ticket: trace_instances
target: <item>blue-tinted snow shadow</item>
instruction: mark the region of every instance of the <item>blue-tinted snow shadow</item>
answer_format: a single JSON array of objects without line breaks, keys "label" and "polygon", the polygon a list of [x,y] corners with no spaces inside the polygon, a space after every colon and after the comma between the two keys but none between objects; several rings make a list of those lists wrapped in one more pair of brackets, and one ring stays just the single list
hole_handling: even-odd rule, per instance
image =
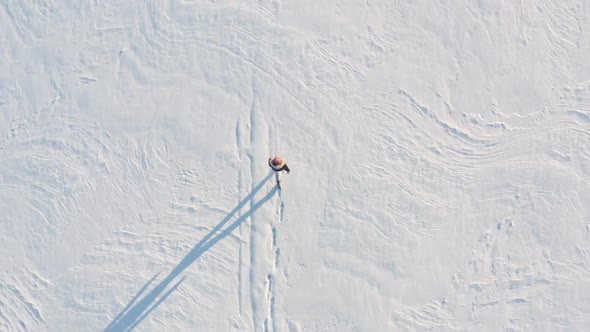
[{"label": "blue-tinted snow shadow", "polygon": [[252,200],[254,196],[264,185],[271,177],[273,172],[271,171],[252,191],[249,195],[245,198],[217,225],[199,242],[192,249],[170,273],[165,279],[164,279],[139,301],[138,300],[141,296],[149,287],[152,282],[158,277],[159,273],[150,279],[139,291],[134,297],[105,329],[104,332],[125,331],[129,331],[133,329],[167,298],[175,289],[179,287],[186,277],[182,277],[171,287],[168,286],[188,267],[199,257],[208,250],[215,244],[227,236],[255,212],[258,208],[275,195],[278,189],[276,186],[261,199],[252,206],[250,210],[242,215],[226,228],[219,232],[224,225],[245,205]]}]

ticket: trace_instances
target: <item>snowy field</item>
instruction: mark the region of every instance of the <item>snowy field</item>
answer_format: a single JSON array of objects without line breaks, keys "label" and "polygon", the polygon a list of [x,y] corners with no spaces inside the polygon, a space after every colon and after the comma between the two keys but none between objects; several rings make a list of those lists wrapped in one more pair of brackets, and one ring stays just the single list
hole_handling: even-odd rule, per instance
[{"label": "snowy field", "polygon": [[[517,1],[287,0],[110,1],[106,0],[0,0],[0,331],[524,331],[586,331],[590,325],[590,1],[530,0]],[[273,153],[283,156],[293,171],[282,175],[283,190],[278,191],[266,159]]]}]

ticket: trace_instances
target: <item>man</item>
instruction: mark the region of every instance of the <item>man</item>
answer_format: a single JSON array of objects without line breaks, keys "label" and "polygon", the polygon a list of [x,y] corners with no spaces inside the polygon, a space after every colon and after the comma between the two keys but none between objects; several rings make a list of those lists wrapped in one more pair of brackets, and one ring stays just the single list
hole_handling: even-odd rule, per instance
[{"label": "man", "polygon": [[284,160],[278,156],[271,156],[268,161],[269,166],[276,172],[275,177],[279,189],[281,189],[280,179],[279,176],[279,172],[285,170],[287,174],[291,173],[289,168]]},{"label": "man", "polygon": [[288,172],[286,173],[289,174],[290,170],[285,161],[281,158],[278,156],[271,157],[269,159],[269,165],[274,171],[279,172],[284,170]]}]

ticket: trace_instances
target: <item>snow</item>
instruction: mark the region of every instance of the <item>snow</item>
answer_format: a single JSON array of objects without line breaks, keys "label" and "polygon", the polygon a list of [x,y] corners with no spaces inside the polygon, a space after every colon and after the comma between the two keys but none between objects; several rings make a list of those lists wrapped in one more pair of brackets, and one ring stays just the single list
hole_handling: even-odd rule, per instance
[{"label": "snow", "polygon": [[[4,1],[0,2],[0,328],[4,331],[355,331],[581,331],[590,326],[590,9],[588,1],[348,1],[159,1]],[[293,172],[282,175],[283,191],[278,191],[266,159],[273,153],[284,157]]]}]

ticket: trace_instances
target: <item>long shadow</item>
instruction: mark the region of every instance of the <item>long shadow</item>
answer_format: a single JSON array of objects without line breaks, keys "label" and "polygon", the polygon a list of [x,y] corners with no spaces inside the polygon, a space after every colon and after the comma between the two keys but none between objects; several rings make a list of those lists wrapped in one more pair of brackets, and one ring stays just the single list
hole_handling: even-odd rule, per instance
[{"label": "long shadow", "polygon": [[278,190],[276,186],[253,206],[244,214],[217,235],[215,235],[244,205],[252,200],[254,196],[272,176],[272,170],[252,191],[249,195],[245,198],[217,225],[199,242],[192,249],[170,273],[165,279],[164,279],[137,303],[135,303],[158,275],[158,273],[147,282],[126,306],[105,329],[104,332],[123,331],[129,331],[133,329],[157,307],[184,281],[185,277],[182,278],[177,282],[163,295],[159,296],[173,282],[175,278],[195,261],[199,257],[217,243],[228,235],[255,212],[258,208],[275,195]]}]

